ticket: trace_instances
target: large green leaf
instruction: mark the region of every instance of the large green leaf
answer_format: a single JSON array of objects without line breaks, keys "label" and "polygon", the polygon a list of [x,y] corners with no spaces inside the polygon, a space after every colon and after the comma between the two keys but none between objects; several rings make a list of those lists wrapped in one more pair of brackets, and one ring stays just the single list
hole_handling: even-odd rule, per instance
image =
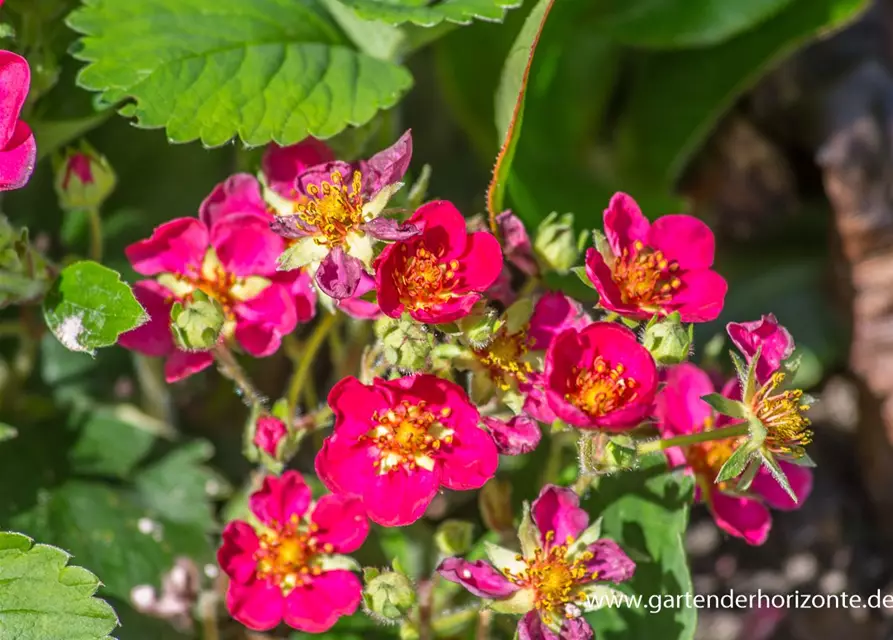
[{"label": "large green leaf", "polygon": [[633,578],[619,587],[621,591],[642,597],[643,607],[607,607],[587,616],[600,640],[637,640],[641,638],[659,638],[663,640],[692,640],[696,625],[696,612],[694,608],[676,607],[656,609],[654,604],[660,597],[681,596],[692,593],[692,585],[683,543],[683,535],[687,525],[693,486],[692,480],[688,477],[668,473],[662,455],[648,457],[640,469],[601,478],[593,496],[585,505],[590,513],[603,516],[602,536],[615,540],[636,562],[636,570]]},{"label": "large green leaf", "polygon": [[794,0],[750,0],[739,2],[724,0],[596,0],[592,5],[592,11],[596,19],[596,28],[619,42],[630,45],[658,48],[670,48],[713,45],[738,34],[771,17],[790,4]]},{"label": "large green leaf", "polygon": [[121,110],[124,115],[136,117],[139,126],[150,128],[165,127],[170,141],[183,142],[200,138],[207,146],[220,146],[237,135],[247,144],[258,145],[274,140],[284,145],[296,142],[309,135],[328,139],[348,126],[367,123],[379,109],[392,107],[411,84],[411,77],[405,68],[361,54],[352,47],[316,0],[128,0],[89,0],[68,18],[69,26],[84,35],[75,56],[90,63],[77,77],[83,87],[101,92],[101,99],[108,106],[132,98]]},{"label": "large green leaf", "polygon": [[707,49],[651,54],[643,59],[618,135],[622,150],[621,159],[629,174],[647,177],[648,182],[671,186],[716,122],[738,96],[748,88],[772,65],[814,36],[845,25],[869,4],[866,0],[795,0],[790,6],[760,26],[718,46]]},{"label": "large green leaf", "polygon": [[61,343],[70,350],[92,353],[96,348],[113,345],[120,334],[139,326],[148,320],[146,313],[134,296],[129,286],[121,281],[118,273],[95,262],[81,261],[68,266],[59,275],[44,300],[44,316],[48,326]]},{"label": "large green leaf", "polygon": [[66,565],[70,556],[63,550],[43,544],[32,545],[31,539],[19,533],[0,532],[0,637],[12,640],[48,640],[56,638],[70,640],[100,640],[108,638],[119,622],[112,608],[106,602],[93,597],[100,584],[97,577],[81,567]]},{"label": "large green leaf", "polygon": [[491,21],[503,21],[507,9],[518,7],[522,0],[443,0],[439,2],[428,0],[340,0],[346,5],[353,8],[361,17],[372,20],[378,20],[391,24],[410,22],[427,27],[433,26],[445,20],[459,24],[467,24],[476,18]]}]

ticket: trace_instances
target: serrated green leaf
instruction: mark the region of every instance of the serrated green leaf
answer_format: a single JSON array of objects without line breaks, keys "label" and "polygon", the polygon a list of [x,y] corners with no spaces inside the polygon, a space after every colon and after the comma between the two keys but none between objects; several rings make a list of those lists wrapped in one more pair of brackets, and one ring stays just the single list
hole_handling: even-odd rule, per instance
[{"label": "serrated green leaf", "polygon": [[317,0],[131,0],[122,3],[109,0],[90,0],[68,17],[68,24],[82,35],[74,56],[89,63],[77,76],[80,86],[100,92],[100,100],[109,106],[132,98],[121,110],[122,115],[136,117],[139,127],[164,128],[170,141],[185,142],[200,138],[206,146],[220,146],[238,135],[247,145],[261,145],[273,140],[281,144],[295,143],[309,135],[327,139],[351,125],[361,125],[371,120],[378,110],[392,107],[411,85],[411,77],[406,68],[357,52],[349,43]]},{"label": "serrated green leaf", "polygon": [[347,6],[353,8],[360,17],[371,20],[377,20],[394,25],[409,22],[422,26],[429,27],[436,25],[445,20],[457,24],[468,24],[474,19],[500,22],[504,19],[506,10],[520,6],[522,0],[442,0],[436,3],[429,0],[340,0]]},{"label": "serrated green leaf", "polygon": [[746,418],[748,414],[746,407],[739,402],[730,399],[718,393],[712,393],[700,398],[720,414],[740,419]]},{"label": "serrated green leaf", "polygon": [[[691,477],[668,473],[663,456],[653,455],[644,459],[641,469],[601,478],[597,490],[583,505],[592,517],[601,516],[603,520],[601,537],[615,540],[637,565],[632,579],[614,587],[628,594],[641,595],[646,602],[649,597],[683,596],[693,589],[683,542],[693,487]],[[632,640],[641,638],[680,639],[689,640],[694,637],[697,617],[695,608],[666,608],[646,614],[632,607],[609,607],[586,615],[599,640]]]},{"label": "serrated green leaf", "polygon": [[789,6],[759,26],[717,46],[688,51],[654,53],[644,59],[628,101],[630,107],[616,131],[623,150],[621,163],[634,175],[656,177],[665,188],[673,186],[692,155],[704,140],[718,119],[732,104],[737,97],[755,83],[767,68],[815,36],[842,27],[857,16],[869,3],[865,0],[795,0]]},{"label": "serrated green leaf", "polygon": [[18,640],[49,640],[55,638],[70,640],[104,640],[118,625],[118,618],[109,604],[93,596],[100,585],[99,578],[79,566],[66,566],[70,556],[63,550],[44,544],[33,544],[30,538],[19,533],[0,532],[0,637]]},{"label": "serrated green leaf", "polygon": [[43,307],[44,316],[48,326],[59,341],[70,350],[91,353],[97,348],[113,345],[120,334],[139,326],[148,320],[146,313],[134,296],[130,286],[121,281],[118,273],[92,261],[80,261],[63,269],[45,297]]},{"label": "serrated green leaf", "polygon": [[622,43],[634,46],[664,49],[715,45],[770,18],[789,5],[794,0],[748,0],[744,2],[730,2],[726,0],[597,0],[596,5],[596,30],[609,36]]},{"label": "serrated green leaf", "polygon": [[102,475],[125,478],[148,453],[156,439],[154,434],[124,421],[107,409],[93,411],[86,416],[78,415],[73,419],[81,426],[78,439],[69,454],[69,459],[73,467],[80,473]]},{"label": "serrated green leaf", "polygon": [[731,480],[741,475],[754,455],[753,449],[742,444],[733,452],[720,469],[714,481],[715,483],[719,483]]}]

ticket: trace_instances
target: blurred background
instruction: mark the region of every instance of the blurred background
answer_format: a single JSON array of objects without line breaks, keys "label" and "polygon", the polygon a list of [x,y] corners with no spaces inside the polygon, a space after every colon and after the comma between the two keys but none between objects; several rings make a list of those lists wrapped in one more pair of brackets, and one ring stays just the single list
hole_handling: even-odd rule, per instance
[{"label": "blurred background", "polygon": [[[718,267],[731,286],[722,319],[697,330],[700,345],[723,333],[724,323],[774,313],[795,337],[802,360],[797,382],[815,393],[813,458],[818,464],[814,493],[801,510],[777,515],[768,543],[756,549],[720,533],[702,508],[694,508],[686,538],[696,591],[703,592],[893,593],[893,109],[893,3],[888,0],[640,0],[557,0],[545,29],[532,68],[521,137],[508,187],[508,203],[532,231],[551,211],[574,213],[577,231],[600,226],[602,211],[615,190],[631,192],[649,217],[683,211],[705,218],[718,233]],[[237,513],[253,471],[240,453],[247,410],[215,371],[169,387],[159,380],[159,364],[114,347],[92,357],[67,351],[43,328],[39,308],[26,306],[0,310],[0,328],[24,322],[29,332],[0,331],[0,420],[16,427],[19,436],[0,446],[0,524],[73,551],[76,561],[98,574],[123,623],[120,639],[193,637],[188,614],[197,603],[189,580],[215,580],[209,534],[216,530],[218,514]],[[104,263],[135,280],[122,249],[173,216],[191,216],[214,185],[237,170],[256,171],[262,149],[169,144],[163,130],[143,130],[93,102],[93,95],[74,84],[80,63],[67,54],[77,37],[62,20],[78,3],[71,0],[8,0],[0,13],[9,47],[22,52],[33,65],[32,99],[26,119],[37,133],[41,161],[28,188],[3,195],[3,210],[14,225],[28,227],[34,247],[56,260],[87,251],[88,218],[62,212],[56,201],[50,155],[82,137],[108,158],[119,184],[103,210]],[[404,57],[416,84],[399,105],[329,141],[346,158],[383,147],[410,126],[416,141],[412,172],[432,166],[429,197],[451,199],[469,216],[485,211],[484,196],[499,143],[494,123],[494,94],[507,55],[533,4],[527,0],[501,23],[435,27],[426,43]],[[893,609],[700,611],[696,638],[707,640],[881,640],[893,637]],[[291,366],[286,353],[247,365],[264,393],[280,397]],[[177,575],[187,582],[163,607],[141,586],[154,585],[185,556],[195,560]],[[357,360],[320,358],[317,387],[322,389]],[[591,295],[570,276],[549,283],[583,297]],[[414,552],[394,535],[380,545],[388,554]],[[261,637],[224,626],[221,637]],[[313,453],[305,450],[294,466],[308,471]]]}]

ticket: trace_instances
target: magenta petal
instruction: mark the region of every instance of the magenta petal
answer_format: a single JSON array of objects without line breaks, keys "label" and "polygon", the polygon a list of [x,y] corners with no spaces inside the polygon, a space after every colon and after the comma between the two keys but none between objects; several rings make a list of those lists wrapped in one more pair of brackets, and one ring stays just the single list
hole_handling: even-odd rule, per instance
[{"label": "magenta petal", "polygon": [[327,494],[321,497],[317,502],[310,519],[318,528],[314,538],[322,544],[332,544],[335,553],[350,553],[358,549],[367,537],[369,530],[369,526],[362,500],[356,496]]},{"label": "magenta petal", "polygon": [[625,193],[619,192],[612,197],[608,207],[604,212],[604,230],[614,256],[620,255],[623,249],[631,246],[636,240],[646,243],[650,224],[633,198]]},{"label": "magenta petal", "polygon": [[694,217],[682,214],[661,216],[651,226],[648,240],[645,244],[662,252],[668,260],[677,262],[682,270],[692,270],[707,269],[713,264],[715,249],[714,234],[704,222]]},{"label": "magenta petal", "polygon": [[340,437],[344,436],[354,439],[358,438],[373,428],[375,422],[372,416],[377,412],[383,412],[392,407],[390,399],[378,386],[363,385],[356,377],[349,376],[342,379],[331,388],[327,401],[335,416],[335,433]]},{"label": "magenta petal", "polygon": [[297,323],[297,318],[294,298],[285,286],[271,284],[253,298],[235,306],[233,310],[236,317],[235,338],[247,352],[256,357],[266,357],[276,352],[280,346],[282,337],[293,331]]},{"label": "magenta petal", "polygon": [[394,219],[382,217],[377,217],[364,224],[362,227],[365,232],[374,237],[380,240],[387,241],[398,241],[407,239],[421,234],[421,230],[416,225],[409,223],[402,223]]},{"label": "magenta petal", "polygon": [[726,280],[717,272],[710,270],[682,271],[679,277],[682,283],[682,287],[672,298],[666,311],[679,311],[682,322],[708,322],[716,319],[721,314],[728,286]]},{"label": "magenta petal", "polygon": [[[462,214],[451,202],[442,200],[429,202],[418,208],[409,221],[423,229],[423,236],[426,248],[430,251],[438,255],[443,252],[442,260],[446,260],[463,254],[467,243],[466,221]],[[415,246],[414,241],[410,239],[411,246]]]},{"label": "magenta petal", "polygon": [[357,290],[363,270],[363,266],[360,260],[345,253],[342,247],[336,245],[322,261],[316,273],[316,283],[324,293],[337,300],[352,297]]},{"label": "magenta petal", "polygon": [[532,276],[538,275],[539,268],[534,256],[530,239],[523,222],[510,211],[505,211],[496,217],[501,236],[506,258],[519,269],[526,274]]},{"label": "magenta petal", "polygon": [[380,151],[363,164],[364,190],[370,195],[376,193],[386,186],[400,182],[407,170],[411,160],[413,147],[412,143],[411,130],[407,130],[392,146]]},{"label": "magenta petal", "polygon": [[353,297],[343,299],[338,302],[338,308],[346,314],[358,319],[365,320],[375,319],[382,314],[381,310],[377,302],[368,301],[361,298],[368,292],[375,290],[375,279],[364,271],[361,274],[359,285]]},{"label": "magenta petal", "polygon": [[3,90],[2,97],[0,101],[0,148],[8,148],[18,127],[21,110],[27,98],[30,86],[30,68],[27,61],[20,55],[5,50],[0,52],[0,86]]},{"label": "magenta petal", "polygon": [[609,581],[616,584],[630,579],[634,574],[636,565],[619,546],[615,541],[607,539],[601,539],[589,545],[586,549],[595,556],[585,564],[589,572],[597,572],[596,581]]},{"label": "magenta petal", "polygon": [[254,176],[244,173],[239,173],[231,176],[216,186],[200,205],[199,210],[199,218],[207,227],[212,228],[220,219],[233,214],[249,214],[257,216],[268,221],[270,217],[260,191],[260,185]]},{"label": "magenta petal", "polygon": [[309,586],[293,590],[285,600],[284,620],[292,628],[310,633],[321,633],[332,627],[340,617],[352,615],[358,607],[361,600],[362,585],[357,577],[353,573],[344,570],[326,571],[313,579]]},{"label": "magenta petal", "polygon": [[613,279],[611,268],[606,263],[602,255],[593,248],[589,248],[586,253],[585,262],[586,273],[599,295],[599,304],[604,308],[622,315],[637,319],[643,319],[650,318],[652,314],[644,311],[635,306],[623,302],[620,290]]},{"label": "magenta petal", "polygon": [[443,560],[436,570],[444,579],[462,586],[471,593],[476,596],[484,598],[497,599],[504,598],[517,591],[520,587],[509,581],[505,576],[483,560],[479,560],[472,562],[456,557],[451,557]]},{"label": "magenta petal", "polygon": [[247,585],[231,582],[226,595],[226,606],[233,618],[250,629],[257,631],[267,631],[277,626],[282,620],[284,600],[281,590],[277,587],[265,581],[255,581]]},{"label": "magenta petal", "polygon": [[285,248],[283,238],[271,231],[268,219],[249,213],[232,213],[218,218],[210,230],[210,243],[215,249],[225,271],[240,277],[255,275],[266,275],[276,273],[276,260]]},{"label": "magenta petal", "polygon": [[276,457],[279,443],[287,433],[287,426],[280,420],[271,416],[263,416],[258,418],[255,424],[255,433],[252,443],[272,457]]},{"label": "magenta petal", "polygon": [[753,481],[751,488],[752,492],[762,497],[770,507],[781,510],[793,510],[799,508],[811,493],[813,482],[813,473],[811,469],[779,460],[779,465],[786,475],[792,490],[798,499],[797,503],[788,495],[765,467],[761,467]]},{"label": "magenta petal", "polygon": [[533,610],[529,612],[519,621],[517,629],[517,636],[518,640],[562,640],[547,625],[543,623],[537,610]]},{"label": "magenta petal", "polygon": [[29,126],[20,120],[16,126],[12,136],[5,147],[0,150],[0,191],[14,190],[25,186],[32,174],[36,163],[36,142]]},{"label": "magenta petal", "polygon": [[562,623],[559,635],[559,640],[592,640],[594,637],[594,631],[587,621],[583,617],[579,618],[565,619]]},{"label": "magenta petal", "polygon": [[526,394],[525,401],[523,408],[524,413],[544,424],[551,425],[554,421],[558,419],[553,410],[551,409],[546,392],[542,389],[541,376],[538,376],[536,381],[531,380],[531,384],[522,386],[521,391]]},{"label": "magenta petal", "polygon": [[576,539],[587,526],[589,521],[588,513],[579,507],[579,496],[571,489],[550,484],[543,487],[538,497],[531,505],[531,516],[539,531],[541,539],[547,549],[554,545],[564,545],[569,538]]},{"label": "magenta petal", "polygon": [[718,491],[712,491],[708,501],[715,520],[718,526],[731,535],[742,538],[751,545],[760,545],[764,543],[771,527],[771,517],[767,508],[757,500],[747,498],[730,496]]},{"label": "magenta petal", "polygon": [[444,303],[427,308],[417,309],[410,312],[410,316],[415,320],[421,323],[428,324],[438,324],[454,322],[468,315],[476,303],[481,299],[481,295],[477,293],[471,293],[463,296],[453,296]]},{"label": "magenta petal", "polygon": [[378,473],[377,467],[372,465],[380,459],[380,454],[377,449],[365,442],[357,444],[355,439],[347,441],[336,434],[325,439],[322,447],[315,457],[315,470],[322,483],[333,493],[362,494],[368,486],[370,477]]},{"label": "magenta petal", "polygon": [[757,349],[761,348],[760,359],[756,366],[756,372],[757,380],[762,384],[768,381],[772,374],[780,368],[781,364],[791,356],[794,350],[794,341],[790,333],[777,320],[773,314],[763,315],[759,321],[739,323],[728,323],[727,328],[728,334],[734,344],[749,362],[756,353]]},{"label": "magenta petal", "polygon": [[259,540],[254,530],[248,523],[237,520],[228,523],[222,533],[222,543],[217,553],[218,563],[223,571],[235,582],[246,584],[254,580],[257,569],[256,561],[254,555],[259,546]]},{"label": "magenta petal", "polygon": [[304,515],[311,501],[311,492],[299,472],[288,470],[280,477],[270,476],[265,476],[261,489],[251,494],[249,501],[250,510],[263,523],[270,526],[287,522],[294,515],[300,517]]},{"label": "magenta petal", "polygon": [[665,385],[657,396],[655,404],[655,414],[662,437],[670,437],[700,431],[706,420],[713,415],[712,408],[700,398],[715,392],[714,386],[707,373],[691,363],[682,363],[666,370]]},{"label": "magenta petal", "polygon": [[168,357],[165,364],[165,381],[170,384],[182,380],[211,366],[214,362],[212,354],[208,352],[187,352],[175,348]]},{"label": "magenta petal", "polygon": [[149,276],[167,272],[177,274],[198,273],[201,268],[202,262],[209,247],[209,233],[204,224],[196,218],[177,218],[157,227],[150,238],[136,242],[125,248],[125,253],[137,273]]},{"label": "magenta petal", "polygon": [[138,327],[119,336],[118,344],[125,348],[150,356],[163,356],[169,354],[174,348],[170,327],[170,311],[173,297],[169,290],[152,280],[144,280],[133,284],[133,291],[136,298],[145,310],[149,317],[148,321]]},{"label": "magenta petal", "polygon": [[498,278],[503,268],[503,260],[501,248],[497,239],[491,234],[487,232],[476,232],[467,235],[465,252],[459,259],[460,284],[456,292],[475,291],[484,291],[492,285]]},{"label": "magenta petal", "polygon": [[528,336],[533,342],[533,349],[538,350],[546,350],[556,335],[569,328],[582,329],[589,323],[590,319],[578,303],[560,292],[546,292],[537,302],[530,320]]},{"label": "magenta petal", "polygon": [[273,143],[268,146],[261,161],[261,168],[268,186],[280,195],[288,199],[294,198],[298,195],[296,191],[296,178],[307,169],[313,166],[330,162],[334,160],[334,156],[331,150],[324,142],[309,137],[296,144],[283,147]]},{"label": "magenta petal", "polygon": [[307,226],[299,215],[278,215],[270,221],[270,228],[272,232],[280,236],[291,239],[298,239],[311,235],[311,230]]},{"label": "magenta petal", "polygon": [[[473,424],[461,422],[457,419],[455,424],[456,430],[452,444],[440,451],[439,459],[442,463],[441,480],[445,487],[455,490],[478,489],[494,476],[499,461],[497,449],[492,437],[487,433]],[[460,429],[459,424],[464,425]]]},{"label": "magenta petal", "polygon": [[500,454],[507,455],[518,455],[528,453],[534,450],[540,442],[541,436],[541,431],[536,421],[527,415],[518,415],[506,421],[491,417],[486,417],[482,420],[489,430]]},{"label": "magenta petal", "polygon": [[440,478],[437,467],[431,472],[419,469],[409,472],[401,467],[386,473],[373,476],[366,486],[363,497],[368,517],[373,521],[384,526],[402,526],[410,524],[421,518],[437,492],[440,482]]},{"label": "magenta petal", "polygon": [[396,265],[399,258],[399,248],[404,245],[397,243],[386,246],[375,263],[375,283],[378,304],[382,312],[387,316],[393,318],[400,318],[405,308],[400,299],[400,294],[395,284],[395,275]]}]

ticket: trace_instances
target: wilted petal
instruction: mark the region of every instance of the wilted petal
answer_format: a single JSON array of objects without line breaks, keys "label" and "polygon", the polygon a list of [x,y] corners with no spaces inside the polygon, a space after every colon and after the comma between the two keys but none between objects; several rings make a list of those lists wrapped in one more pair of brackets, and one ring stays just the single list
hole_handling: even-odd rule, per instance
[{"label": "wilted petal", "polygon": [[500,454],[507,455],[518,455],[528,453],[534,450],[540,442],[541,436],[541,431],[536,421],[527,415],[518,415],[506,421],[491,417],[486,417],[482,420],[489,430]]},{"label": "wilted petal", "polygon": [[576,539],[587,526],[589,521],[587,512],[579,507],[579,497],[572,489],[551,485],[544,485],[537,499],[531,504],[531,515],[540,533],[542,542],[549,549],[552,545],[564,545],[568,538]]},{"label": "wilted petal", "polygon": [[411,130],[407,130],[392,146],[374,155],[362,165],[364,189],[368,194],[376,193],[385,186],[399,182],[405,174],[409,166],[412,154],[412,143]]},{"label": "wilted petal", "polygon": [[361,261],[345,253],[342,247],[337,246],[323,259],[316,273],[316,283],[324,293],[337,300],[352,297],[358,288],[363,270],[363,266]]},{"label": "wilted petal", "polygon": [[471,593],[479,597],[494,599],[503,598],[517,591],[519,587],[508,580],[505,576],[483,560],[479,560],[472,562],[456,557],[452,557],[444,560],[437,569],[438,573],[447,580],[461,585]]},{"label": "wilted petal", "polygon": [[386,241],[397,241],[406,239],[421,234],[421,230],[415,225],[411,223],[402,223],[394,219],[382,217],[377,217],[364,224],[362,228],[367,233],[378,239]]},{"label": "wilted petal", "polygon": [[502,240],[503,249],[507,259],[527,275],[535,276],[539,273],[539,268],[533,253],[531,241],[524,225],[519,218],[510,211],[505,211],[496,217]]},{"label": "wilted petal", "polygon": [[587,547],[587,551],[594,556],[586,562],[586,569],[591,572],[597,572],[596,580],[602,582],[607,580],[616,584],[630,579],[635,571],[636,565],[619,546],[615,541],[607,539],[603,539],[595,542]]}]

